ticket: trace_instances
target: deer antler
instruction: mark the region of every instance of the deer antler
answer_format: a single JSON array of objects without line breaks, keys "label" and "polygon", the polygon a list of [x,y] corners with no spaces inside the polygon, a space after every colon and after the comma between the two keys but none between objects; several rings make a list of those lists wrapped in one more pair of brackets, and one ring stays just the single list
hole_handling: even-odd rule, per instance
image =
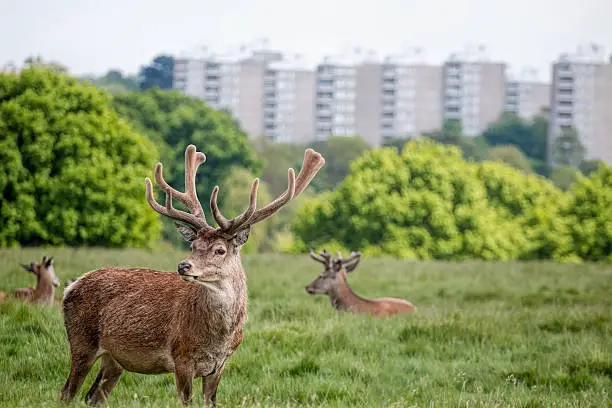
[{"label": "deer antler", "polygon": [[338,258],[342,263],[343,264],[347,264],[355,260],[355,259],[359,259],[361,257],[361,253],[359,252],[351,252],[350,256],[348,258],[344,259],[341,258],[341,255],[339,251],[338,253]]},{"label": "deer antler", "polygon": [[305,189],[316,174],[323,166],[325,162],[324,158],[318,153],[311,149],[306,149],[304,158],[301,170],[296,179],[293,168],[288,169],[288,188],[277,198],[263,208],[256,210],[256,199],[259,180],[255,179],[252,184],[249,205],[246,211],[231,220],[227,220],[221,213],[218,208],[217,199],[219,189],[217,185],[213,190],[210,203],[211,209],[215,220],[223,232],[230,234],[234,233],[241,229],[246,228],[271,216],[291,200],[296,197]]},{"label": "deer antler", "polygon": [[[150,206],[157,212],[163,215],[176,220],[181,221],[192,226],[198,230],[203,229],[213,229],[206,221],[203,210],[196,193],[195,178],[198,167],[207,160],[203,152],[197,152],[195,145],[189,145],[186,150],[185,155],[185,192],[180,192],[170,186],[164,179],[162,173],[162,163],[157,163],[155,169],[155,181],[166,193],[165,207],[160,205],[153,197],[151,180],[147,177],[145,180],[146,186],[146,199]],[[172,204],[172,197],[175,197],[187,206],[189,213],[175,209]]]}]

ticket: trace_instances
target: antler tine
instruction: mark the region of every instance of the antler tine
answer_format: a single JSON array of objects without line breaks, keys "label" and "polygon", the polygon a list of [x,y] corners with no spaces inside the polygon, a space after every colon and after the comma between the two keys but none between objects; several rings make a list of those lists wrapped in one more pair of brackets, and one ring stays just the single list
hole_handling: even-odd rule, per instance
[{"label": "antler tine", "polygon": [[296,180],[294,171],[291,167],[288,171],[288,187],[280,196],[262,208],[255,211],[254,213],[247,222],[250,226],[269,217],[279,210],[283,206],[289,202],[295,195],[295,188]]},{"label": "antler tine", "polygon": [[296,197],[306,188],[317,173],[325,165],[325,160],[321,154],[309,148],[305,152],[301,169],[296,179],[294,170],[291,167],[288,171],[288,187],[286,191],[275,200],[264,207],[257,210],[247,222],[250,226],[269,217],[290,201]]},{"label": "antler tine", "polygon": [[205,219],[204,211],[197,197],[195,181],[196,172],[199,166],[206,161],[206,156],[201,152],[197,152],[195,145],[189,145],[185,152],[185,193],[181,192],[171,187],[163,178],[163,167],[161,163],[156,164],[154,176],[156,182],[166,193],[170,192],[177,199],[186,205],[193,216],[200,218]]},{"label": "antler tine", "polygon": [[325,163],[324,158],[318,153],[311,149],[306,149],[302,168],[296,180],[295,172],[292,168],[288,169],[288,187],[281,195],[261,209],[256,209],[256,197],[259,180],[255,179],[252,186],[249,206],[245,212],[231,220],[226,219],[219,210],[217,202],[219,188],[216,186],[213,190],[210,203],[211,209],[214,217],[221,230],[226,233],[231,234],[246,226],[250,226],[271,216],[305,189],[315,175]]},{"label": "antler tine", "polygon": [[351,254],[348,258],[344,259],[342,259],[342,263],[345,264],[352,262],[352,261],[361,257],[361,253],[359,252],[351,252]]},{"label": "antler tine", "polygon": [[316,261],[321,263],[327,265],[328,261],[320,255],[315,253],[312,248],[309,250],[310,256],[310,257]]},{"label": "antler tine", "polygon": [[259,179],[256,178],[252,184],[250,195],[248,208],[241,214],[231,220],[227,220],[221,213],[218,207],[217,200],[219,187],[215,186],[211,195],[210,205],[213,216],[215,220],[223,232],[230,234],[236,231],[246,222],[252,217],[256,210],[257,193],[258,191]]},{"label": "antler tine", "polygon": [[152,183],[149,178],[145,178],[146,190],[146,197],[147,201],[153,210],[163,215],[176,220],[181,221],[194,227],[197,229],[211,228],[204,219],[195,216],[176,209],[172,205],[172,191],[166,191],[166,206],[162,206],[154,199],[152,191]]},{"label": "antler tine", "polygon": [[[161,163],[156,163],[154,174],[156,183],[163,189],[166,195],[165,207],[160,205],[153,197],[152,181],[148,178],[145,179],[146,191],[146,199],[150,206],[157,212],[163,215],[176,220],[181,221],[198,229],[212,229],[206,221],[202,207],[197,197],[195,183],[196,172],[199,165],[205,162],[206,158],[204,154],[197,151],[195,145],[189,145],[186,150],[185,155],[185,193],[178,191],[170,186],[163,178],[163,168]],[[191,213],[189,213],[175,209],[172,204],[173,197],[184,203]]]},{"label": "antler tine", "polygon": [[310,148],[305,151],[305,153],[301,169],[297,177],[294,197],[296,197],[308,186],[310,182],[318,172],[325,164],[325,160],[321,154]]}]

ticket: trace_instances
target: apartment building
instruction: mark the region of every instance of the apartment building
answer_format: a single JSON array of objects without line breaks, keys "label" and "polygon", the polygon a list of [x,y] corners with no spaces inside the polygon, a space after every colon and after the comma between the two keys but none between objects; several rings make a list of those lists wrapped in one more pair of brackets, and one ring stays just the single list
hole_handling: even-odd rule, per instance
[{"label": "apartment building", "polygon": [[481,46],[478,50],[468,50],[460,54],[453,54],[444,64],[442,70],[443,94],[442,120],[456,119],[461,121],[463,134],[467,136],[476,136],[482,133],[490,124],[498,119],[504,109],[506,90],[506,63],[490,62],[484,54],[484,50]]},{"label": "apartment building", "polygon": [[442,103],[441,99],[442,89],[442,70],[440,66],[429,65],[411,55],[388,56],[381,65],[381,85],[379,89],[380,96],[379,119],[377,124],[378,144],[382,144],[385,140],[418,137],[424,133],[437,130],[441,128]]},{"label": "apartment building", "polygon": [[240,51],[225,55],[209,54],[196,58],[176,58],[174,68],[173,87],[185,94],[202,100],[215,109],[224,109],[230,112],[239,122],[244,130],[252,137],[256,137],[264,133],[264,119],[262,103],[264,96],[264,79],[268,64],[282,59],[282,54],[265,50],[242,47]]},{"label": "apartment building", "polygon": [[265,133],[269,140],[288,143],[305,144],[309,142],[314,138],[315,120],[315,73],[305,65],[302,59],[298,57],[292,60],[288,60],[271,62],[267,67],[264,80],[263,116]]},{"label": "apartment building", "polygon": [[550,100],[551,84],[537,81],[536,77],[537,73],[532,69],[523,71],[518,78],[508,79],[506,83],[505,104],[504,110],[508,112],[513,112],[524,119],[528,120],[541,113],[543,109],[550,107]]},{"label": "apartment building", "polygon": [[356,119],[356,104],[357,68],[358,62],[349,56],[328,56],[316,67],[315,102],[315,117],[314,140],[325,140],[329,135],[353,136],[357,134]]},{"label": "apartment building", "polygon": [[441,67],[431,66],[404,55],[379,59],[372,53],[356,52],[338,57],[327,57],[325,61],[317,67],[316,126],[315,138],[319,140],[324,139],[331,135],[362,136],[370,145],[378,146],[388,139],[416,137],[426,131],[431,131],[441,128]]},{"label": "apartment building", "polygon": [[580,46],[576,52],[563,54],[552,65],[552,79],[551,105],[549,127],[549,153],[554,145],[554,141],[561,133],[564,127],[572,126],[577,132],[581,142],[585,148],[587,159],[600,159],[608,164],[612,164],[612,56],[606,61],[604,51],[596,45]]}]

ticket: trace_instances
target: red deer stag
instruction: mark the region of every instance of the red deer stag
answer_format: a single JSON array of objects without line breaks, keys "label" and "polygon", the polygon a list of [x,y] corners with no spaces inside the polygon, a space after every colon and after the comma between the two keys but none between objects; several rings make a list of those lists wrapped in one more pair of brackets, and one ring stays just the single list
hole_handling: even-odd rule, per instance
[{"label": "red deer stag", "polygon": [[[27,271],[32,273],[36,276],[37,282],[36,288],[29,287],[15,290],[7,295],[9,296],[32,303],[46,305],[53,305],[55,288],[61,284],[54,271],[53,257],[48,258],[44,256],[39,264],[33,262],[28,265],[20,264],[21,267]],[[6,298],[6,294],[0,292],[0,299]]]},{"label": "red deer stag", "polygon": [[332,259],[332,255],[325,250],[321,253],[317,254],[310,250],[310,255],[314,260],[323,264],[325,269],[316,279],[306,286],[306,291],[310,294],[325,294],[329,296],[332,306],[338,310],[366,314],[377,317],[386,317],[392,315],[413,312],[417,308],[412,304],[404,300],[393,298],[382,298],[371,300],[362,298],[353,292],[348,284],[347,277],[347,273],[354,271],[360,261],[361,254],[353,252],[348,258],[342,259],[340,252],[336,259]]},{"label": "red deer stag", "polygon": [[[185,192],[179,192],[167,184],[162,175],[162,166],[159,162],[155,168],[155,181],[166,194],[165,206],[158,203],[153,197],[151,180],[146,179],[146,199],[156,212],[182,223],[176,223],[177,231],[191,244],[192,254],[177,265],[178,274],[157,271],[146,268],[106,268],[87,272],[66,289],[63,304],[65,325],[70,346],[71,364],[69,376],[61,392],[61,400],[67,402],[72,400],[95,361],[101,359],[100,370],[85,399],[91,406],[103,402],[115,386],[124,370],[143,374],[174,373],[177,392],[185,406],[192,399],[192,379],[202,376],[204,398],[207,404],[215,406],[217,388],[227,360],[241,343],[246,316],[247,298],[246,279],[240,256],[240,249],[247,241],[251,226],[271,216],[303,191],[326,161],[312,149],[306,149],[302,168],[296,179],[293,168],[288,170],[288,189],[264,208],[255,209],[259,179],[255,179],[252,184],[248,209],[233,219],[225,219],[217,205],[218,185],[213,189],[210,201],[211,212],[218,225],[216,229],[207,223],[202,206],[197,198],[195,181],[197,169],[207,158],[191,144],[185,151]],[[172,204],[173,197],[185,204],[189,212],[175,209]]]}]

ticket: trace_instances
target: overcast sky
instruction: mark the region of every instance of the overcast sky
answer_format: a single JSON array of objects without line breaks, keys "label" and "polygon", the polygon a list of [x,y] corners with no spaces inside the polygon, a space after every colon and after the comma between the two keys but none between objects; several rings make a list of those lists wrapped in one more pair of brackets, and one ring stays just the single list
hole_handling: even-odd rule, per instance
[{"label": "overcast sky", "polygon": [[161,52],[176,54],[206,45],[219,52],[262,37],[269,38],[271,47],[287,52],[303,54],[308,61],[314,63],[323,56],[350,46],[370,47],[381,53],[396,53],[404,47],[422,47],[429,61],[439,63],[452,52],[459,51],[467,44],[485,44],[491,59],[507,61],[514,72],[526,67],[536,68],[541,79],[548,79],[550,62],[563,52],[572,52],[580,43],[594,42],[605,47],[608,53],[612,53],[612,0],[307,0],[227,0],[223,1],[185,0],[0,0],[0,64],[12,61],[20,63],[29,55],[38,54],[49,60],[56,60],[68,66],[73,74],[93,73],[100,74],[113,67],[131,73]]}]

